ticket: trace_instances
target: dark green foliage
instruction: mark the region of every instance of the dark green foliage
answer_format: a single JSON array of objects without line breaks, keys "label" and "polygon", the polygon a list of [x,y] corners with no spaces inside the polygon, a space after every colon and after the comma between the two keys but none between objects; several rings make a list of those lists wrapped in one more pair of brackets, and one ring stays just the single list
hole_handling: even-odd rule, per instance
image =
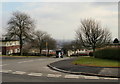
[{"label": "dark green foliage", "polygon": [[120,60],[120,47],[112,47],[114,48],[110,47],[108,48],[107,48],[96,50],[95,55],[96,58],[111,59],[116,60]]},{"label": "dark green foliage", "polygon": [[89,56],[93,57],[93,52],[91,52],[90,51]]},{"label": "dark green foliage", "polygon": [[116,37],[113,42],[114,43],[119,43],[119,41]]}]

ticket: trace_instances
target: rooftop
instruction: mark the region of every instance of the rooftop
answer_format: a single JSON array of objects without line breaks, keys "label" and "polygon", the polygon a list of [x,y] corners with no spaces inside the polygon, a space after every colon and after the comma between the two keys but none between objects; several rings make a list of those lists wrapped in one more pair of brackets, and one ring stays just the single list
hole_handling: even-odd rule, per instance
[{"label": "rooftop", "polygon": [[18,40],[0,40],[0,42],[4,42],[13,41],[20,41]]}]

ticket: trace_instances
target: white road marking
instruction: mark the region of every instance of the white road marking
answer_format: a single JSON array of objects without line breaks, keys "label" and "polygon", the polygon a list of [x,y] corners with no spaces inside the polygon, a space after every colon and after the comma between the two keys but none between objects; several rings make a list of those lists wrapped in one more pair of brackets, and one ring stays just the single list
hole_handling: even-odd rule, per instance
[{"label": "white road marking", "polygon": [[46,60],[44,59],[36,59],[41,61],[42,60]]},{"label": "white road marking", "polygon": [[27,72],[19,71],[14,71],[16,72],[12,72],[12,74],[20,74],[21,75],[26,73]]},{"label": "white road marking", "polygon": [[11,70],[0,70],[0,72],[4,73],[8,73],[13,71]]},{"label": "white road marking", "polygon": [[22,61],[25,62],[29,62],[27,61]]},{"label": "white road marking", "polygon": [[31,73],[27,75],[34,76],[42,76],[42,73]]},{"label": "white road marking", "polygon": [[17,62],[20,63],[25,63],[23,62]]},{"label": "white road marking", "polygon": [[65,75],[65,78],[79,78],[79,76],[77,75]]},{"label": "white road marking", "polygon": [[31,62],[33,62],[33,60],[29,60],[27,61],[22,61],[17,63],[20,63]]},{"label": "white road marking", "polygon": [[48,74],[47,77],[60,77],[62,75],[58,74]]},{"label": "white road marking", "polygon": [[[81,76],[77,75],[65,75],[64,79],[65,78],[75,78],[79,79],[77,78],[88,79],[100,79],[100,77],[94,76],[86,76],[82,75],[84,76],[79,75]],[[20,71],[11,72],[13,71],[11,70],[0,70],[1,73],[9,73],[23,75],[21,74],[26,74],[26,72]],[[26,75],[35,76],[42,76],[44,74],[40,73],[30,73]],[[57,74],[48,74],[47,77],[61,77],[63,75]],[[118,80],[118,78],[104,78],[102,79],[111,80]]]},{"label": "white road marking", "polygon": [[99,77],[95,76],[84,76],[85,79],[99,79]]},{"label": "white road marking", "polygon": [[118,80],[118,78],[105,78],[103,79],[114,80]]},{"label": "white road marking", "polygon": [[0,66],[0,67],[3,66],[9,65],[7,64],[3,64],[1,65]]},{"label": "white road marking", "polygon": [[0,65],[1,66],[2,66],[4,65]]},{"label": "white road marking", "polygon": [[28,60],[30,61],[26,61],[29,62],[33,62],[35,60]]}]

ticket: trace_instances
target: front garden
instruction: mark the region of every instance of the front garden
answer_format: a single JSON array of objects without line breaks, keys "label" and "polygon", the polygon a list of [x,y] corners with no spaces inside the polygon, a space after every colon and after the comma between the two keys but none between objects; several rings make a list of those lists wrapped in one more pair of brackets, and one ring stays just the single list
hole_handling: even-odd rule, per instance
[{"label": "front garden", "polygon": [[90,57],[79,57],[78,59],[72,62],[73,64],[77,65],[90,66],[104,67],[120,67],[120,61],[114,60],[103,59]]},{"label": "front garden", "polygon": [[93,57],[80,57],[76,60],[71,63],[78,65],[91,66],[106,67],[120,67],[120,60],[119,62],[120,58],[120,47],[108,47],[110,48],[106,47],[108,48],[104,48],[97,50],[95,51],[97,52],[95,52]]}]

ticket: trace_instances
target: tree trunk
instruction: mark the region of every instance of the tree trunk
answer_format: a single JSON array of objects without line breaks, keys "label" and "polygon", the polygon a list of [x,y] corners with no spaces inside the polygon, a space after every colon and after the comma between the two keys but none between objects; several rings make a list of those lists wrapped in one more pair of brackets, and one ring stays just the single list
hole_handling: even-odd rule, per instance
[{"label": "tree trunk", "polygon": [[48,50],[47,54],[49,55],[49,47]]},{"label": "tree trunk", "polygon": [[93,46],[93,57],[95,57],[95,46]]},{"label": "tree trunk", "polygon": [[23,54],[22,48],[23,46],[22,38],[20,36],[20,56],[24,55]]},{"label": "tree trunk", "polygon": [[42,51],[42,50],[43,49],[39,48],[40,56]]}]

